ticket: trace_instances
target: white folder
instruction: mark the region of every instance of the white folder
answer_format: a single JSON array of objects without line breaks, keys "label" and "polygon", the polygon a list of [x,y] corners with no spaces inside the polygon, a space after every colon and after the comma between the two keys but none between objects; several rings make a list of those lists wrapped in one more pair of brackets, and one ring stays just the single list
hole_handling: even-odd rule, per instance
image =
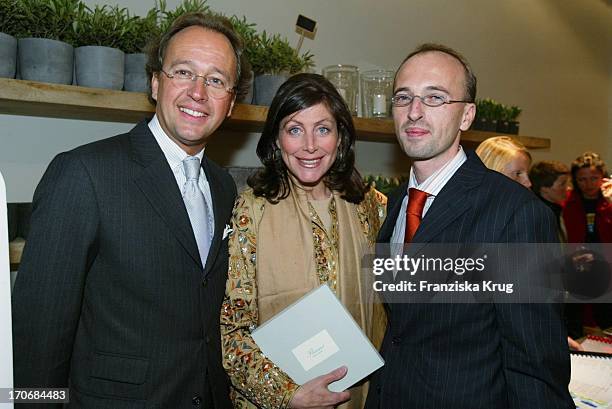
[{"label": "white folder", "polygon": [[348,371],[345,377],[329,385],[329,391],[340,392],[350,387],[384,365],[384,361],[349,313],[327,285],[323,285],[309,293],[252,332],[252,336],[262,352],[297,383],[301,385],[316,377],[327,373],[341,366],[346,366]]}]

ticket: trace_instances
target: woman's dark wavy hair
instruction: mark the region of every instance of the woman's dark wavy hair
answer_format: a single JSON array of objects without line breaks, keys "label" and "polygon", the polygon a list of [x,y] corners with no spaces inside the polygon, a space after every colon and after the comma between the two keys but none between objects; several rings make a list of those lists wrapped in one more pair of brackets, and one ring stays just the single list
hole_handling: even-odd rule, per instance
[{"label": "woman's dark wavy hair", "polygon": [[288,170],[282,159],[277,143],[281,123],[286,117],[299,111],[321,103],[325,104],[335,119],[340,140],[335,161],[324,177],[324,183],[329,189],[341,193],[342,198],[352,203],[361,203],[368,188],[354,166],[355,158],[353,149],[356,136],[351,114],[345,102],[332,83],[321,75],[308,73],[302,73],[291,77],[280,87],[271,104],[256,151],[264,167],[248,178],[247,182],[257,196],[266,198],[270,203],[277,203],[288,196],[290,192]]}]

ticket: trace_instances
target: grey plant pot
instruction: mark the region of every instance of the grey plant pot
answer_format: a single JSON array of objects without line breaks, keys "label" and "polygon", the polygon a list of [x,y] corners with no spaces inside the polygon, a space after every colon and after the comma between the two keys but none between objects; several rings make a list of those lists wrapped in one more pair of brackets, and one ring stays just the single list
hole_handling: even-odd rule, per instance
[{"label": "grey plant pot", "polygon": [[262,74],[255,77],[253,103],[257,105],[269,106],[278,89],[289,77],[287,74]]},{"label": "grey plant pot", "polygon": [[21,79],[26,80],[63,84],[72,84],[74,47],[64,42],[50,39],[40,38],[22,38],[18,40],[18,46],[19,72]]},{"label": "grey plant pot", "polygon": [[10,35],[0,32],[0,77],[11,78],[15,78],[16,71],[17,57],[17,39]]},{"label": "grey plant pot", "polygon": [[124,82],[124,52],[115,48],[100,46],[83,46],[75,48],[75,64],[77,85],[88,87],[122,90]]},{"label": "grey plant pot", "polygon": [[237,101],[238,103],[247,104],[251,104],[253,103],[254,95],[254,81],[255,77],[253,71],[250,71],[250,81],[248,82],[246,94],[238,96]]},{"label": "grey plant pot", "polygon": [[146,55],[143,53],[133,53],[125,55],[125,71],[124,90],[135,92],[147,92],[148,87],[147,82],[147,76],[145,68],[146,60]]}]

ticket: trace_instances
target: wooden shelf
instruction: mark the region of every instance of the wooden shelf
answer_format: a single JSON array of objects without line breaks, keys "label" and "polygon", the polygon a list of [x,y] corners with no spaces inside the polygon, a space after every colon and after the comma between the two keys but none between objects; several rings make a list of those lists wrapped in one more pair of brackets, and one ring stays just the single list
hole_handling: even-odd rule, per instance
[{"label": "wooden shelf", "polygon": [[[0,78],[0,113],[5,114],[116,122],[135,123],[154,112],[154,107],[149,103],[146,94],[140,93],[110,90]],[[267,113],[267,107],[241,104],[236,104],[231,117],[223,124],[223,129],[248,132],[261,132]],[[389,120],[354,118],[359,140],[393,143],[397,140],[394,133],[393,121]],[[489,132],[469,131],[462,134],[463,144],[473,148],[483,140],[499,134]],[[513,135],[530,149],[550,148],[550,139]]]}]

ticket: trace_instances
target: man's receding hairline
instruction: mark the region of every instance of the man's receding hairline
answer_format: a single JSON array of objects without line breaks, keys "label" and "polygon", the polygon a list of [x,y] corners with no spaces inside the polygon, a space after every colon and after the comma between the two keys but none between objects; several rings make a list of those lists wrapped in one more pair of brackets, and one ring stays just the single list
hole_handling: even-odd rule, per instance
[{"label": "man's receding hairline", "polygon": [[444,56],[448,57],[457,63],[465,75],[465,68],[463,64],[463,62],[453,55],[448,53],[441,50],[424,50],[413,55],[404,61],[401,65],[399,69],[400,70],[402,69],[404,65],[414,58],[428,54],[440,54]]},{"label": "man's receding hairline", "polygon": [[[234,52],[234,48],[229,38],[225,34],[213,29],[199,25],[192,25],[185,27],[180,30],[176,32],[169,38],[167,43],[168,45],[180,34],[190,29],[200,29],[207,32],[211,33],[216,34],[224,38],[228,44],[230,49]],[[170,47],[166,46],[166,50]]]},{"label": "man's receding hairline", "polygon": [[[201,29],[207,32],[219,35],[224,39],[232,52],[232,56],[234,57],[234,62],[237,67],[238,63],[235,53],[235,49],[231,41],[225,34],[221,32],[208,27],[206,27],[199,25],[191,25],[186,27],[185,27],[173,34],[169,39],[166,46],[165,53],[166,55],[171,44],[176,37],[180,34],[192,28],[197,29]],[[233,79],[236,81],[238,79]]]},{"label": "man's receding hairline", "polygon": [[441,50],[424,50],[413,55],[409,58],[404,61],[401,65],[397,71],[397,75],[402,71],[404,66],[411,60],[416,57],[421,56],[428,54],[440,54],[444,56],[448,57],[454,61],[459,67],[463,75],[463,83],[464,87],[467,87],[468,79],[468,74],[464,66],[463,62],[453,55],[448,53]]}]

